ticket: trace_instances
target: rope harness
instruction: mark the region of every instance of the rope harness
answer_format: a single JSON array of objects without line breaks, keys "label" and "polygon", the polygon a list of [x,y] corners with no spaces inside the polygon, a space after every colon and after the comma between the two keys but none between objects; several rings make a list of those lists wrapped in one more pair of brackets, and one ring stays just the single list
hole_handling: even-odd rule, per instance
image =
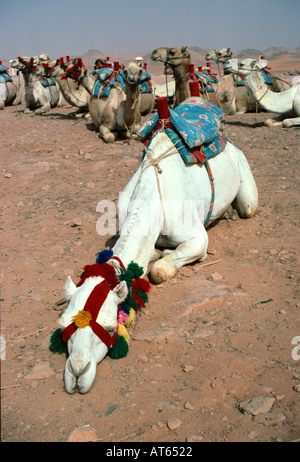
[{"label": "rope harness", "polygon": [[[175,154],[186,146],[178,146],[179,143],[182,143],[182,139],[179,139],[170,146],[161,154],[156,158],[154,158],[152,149],[148,148],[145,154],[149,163],[142,169],[138,178],[135,186],[131,195],[130,200],[131,201],[138,186],[141,180],[143,173],[151,167],[153,167],[155,173],[158,191],[163,211],[163,215],[165,216],[164,207],[161,189],[160,185],[159,176],[162,172],[162,170],[159,164],[161,161]],[[204,224],[205,228],[209,222],[212,212],[214,203],[215,195],[214,180],[212,172],[210,168],[208,160],[204,156],[203,158],[204,162],[203,162],[206,168],[210,183],[211,189],[211,200],[207,216],[205,220]],[[165,127],[169,127],[173,130],[175,129],[171,125],[169,119],[160,119],[157,125],[153,130],[156,134],[164,132]]]}]

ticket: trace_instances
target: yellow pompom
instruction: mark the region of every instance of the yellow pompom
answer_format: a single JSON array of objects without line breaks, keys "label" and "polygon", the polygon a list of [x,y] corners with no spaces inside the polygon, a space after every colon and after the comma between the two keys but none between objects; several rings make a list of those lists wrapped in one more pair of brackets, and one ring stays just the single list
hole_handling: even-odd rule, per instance
[{"label": "yellow pompom", "polygon": [[132,308],[131,307],[129,314],[128,320],[124,323],[126,327],[134,327],[135,322],[136,318],[136,311]]},{"label": "yellow pompom", "polygon": [[125,339],[127,343],[129,343],[129,339],[130,339],[129,335],[125,326],[121,324],[119,324],[118,329],[118,334],[123,337],[125,338],[123,339]]},{"label": "yellow pompom", "polygon": [[91,322],[92,316],[88,311],[80,310],[76,315],[72,317],[72,319],[77,328],[83,328],[89,325],[90,320]]}]

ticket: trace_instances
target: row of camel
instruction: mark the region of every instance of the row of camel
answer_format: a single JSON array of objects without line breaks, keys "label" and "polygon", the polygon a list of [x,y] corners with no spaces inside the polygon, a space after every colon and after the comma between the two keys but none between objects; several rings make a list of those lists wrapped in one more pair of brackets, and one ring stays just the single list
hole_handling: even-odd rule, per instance
[{"label": "row of camel", "polygon": [[[141,68],[136,61],[124,67],[124,73],[129,77],[125,80],[126,86],[125,92],[119,85],[113,86],[110,96],[101,98],[93,96],[93,90],[97,77],[86,69],[80,58],[76,58],[63,65],[60,60],[51,61],[47,55],[43,55],[33,58],[17,58],[10,61],[10,65],[23,73],[25,88],[25,97],[26,113],[35,108],[35,114],[42,114],[51,108],[60,105],[62,100],[61,95],[70,104],[78,108],[78,112],[88,112],[101,138],[108,142],[113,142],[117,133],[123,136],[135,136],[138,131],[141,116],[148,114],[153,110],[156,96],[172,95],[174,93],[175,98],[174,103],[175,107],[190,96],[190,90],[187,80],[188,71],[191,64],[191,57],[187,47],[178,47],[174,48],[160,48],[152,51],[151,60],[164,62],[166,74],[173,74],[174,80],[168,83],[168,89],[163,85],[153,84],[154,92],[140,95],[138,79],[141,73]],[[279,117],[265,120],[267,126],[280,125],[287,127],[299,124],[299,86],[293,86],[273,75],[272,84],[267,85],[262,79],[260,71],[267,66],[267,61],[262,59],[232,60],[230,49],[210,51],[206,56],[207,61],[214,61],[223,66],[224,75],[219,81],[211,83],[213,91],[202,96],[220,107],[225,114],[242,113],[256,111],[258,106],[266,111],[278,113]],[[47,71],[51,70],[51,76],[55,79],[56,87],[45,87],[39,83],[38,77],[45,74],[45,64],[47,64]],[[237,85],[236,73],[244,78],[245,85]],[[61,79],[68,73],[68,78]]]},{"label": "row of camel", "polygon": [[[120,317],[120,305],[126,304],[127,299],[134,296],[134,289],[123,278],[121,268],[128,269],[133,261],[141,271],[135,275],[141,287],[143,277],[148,276],[151,282],[159,284],[171,279],[182,266],[206,259],[208,247],[207,227],[220,218],[232,204],[241,218],[251,218],[258,211],[258,192],[252,172],[245,155],[228,140],[219,154],[204,162],[186,165],[182,159],[178,145],[171,139],[164,127],[165,122],[170,124],[172,113],[186,121],[190,109],[196,114],[202,146],[195,144],[200,150],[204,144],[220,134],[222,112],[218,107],[202,98],[189,97],[186,82],[179,79],[178,64],[184,53],[183,46],[179,49],[160,49],[153,52],[153,58],[162,61],[174,71],[176,90],[175,110],[170,110],[164,97],[165,107],[158,106],[159,121],[151,135],[139,167],[120,196],[118,211],[120,223],[120,234],[106,259],[97,258],[95,264],[85,266],[81,281],[75,284],[69,276],[64,287],[68,307],[58,320],[58,332],[68,352],[64,373],[65,388],[68,393],[89,391],[95,379],[97,366],[112,349],[116,349],[115,338],[124,334],[124,319]],[[87,103],[93,122],[99,124],[99,134],[108,142],[113,130],[104,124],[111,121],[108,102],[113,101],[117,110],[117,117],[125,113],[126,103],[131,106],[131,117],[141,95],[136,85],[141,67],[136,63],[123,68],[127,87],[125,92],[117,86],[103,103],[89,91],[94,84],[93,75],[86,70],[81,60],[74,59],[64,65],[61,61],[34,64],[33,60],[21,58],[11,63],[17,69],[36,67],[35,72],[43,72],[51,67],[52,75],[65,85],[72,85],[77,98],[82,95],[83,87],[87,92],[88,98]],[[47,109],[56,95],[56,84],[46,89],[52,98],[40,108]],[[31,77],[27,71],[28,84],[33,94],[38,84],[35,76]],[[128,119],[122,129],[132,131],[139,115],[135,114],[133,121]],[[189,212],[188,226],[177,227],[183,223],[187,207]],[[205,137],[202,128],[205,118],[208,122],[209,133]],[[224,63],[229,70],[234,66],[234,60]],[[57,347],[58,340],[56,335],[51,345]],[[146,217],[149,227],[145,229]],[[153,263],[148,273],[149,262]]]}]

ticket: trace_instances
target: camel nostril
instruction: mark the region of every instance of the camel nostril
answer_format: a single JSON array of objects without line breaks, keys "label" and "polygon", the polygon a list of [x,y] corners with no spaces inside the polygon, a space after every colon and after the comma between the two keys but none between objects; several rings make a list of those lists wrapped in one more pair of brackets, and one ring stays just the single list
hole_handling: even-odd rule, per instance
[{"label": "camel nostril", "polygon": [[89,370],[91,362],[89,360],[87,363],[81,360],[74,360],[74,358],[72,363],[72,361],[71,357],[68,363],[68,367],[71,374],[78,378],[80,376],[84,374]]}]

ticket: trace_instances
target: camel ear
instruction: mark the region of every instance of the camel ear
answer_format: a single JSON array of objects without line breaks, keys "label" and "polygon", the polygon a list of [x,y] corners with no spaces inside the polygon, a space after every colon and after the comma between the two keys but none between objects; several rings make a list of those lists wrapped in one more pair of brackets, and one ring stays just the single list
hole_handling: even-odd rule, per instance
[{"label": "camel ear", "polygon": [[187,48],[187,46],[183,46],[181,50],[183,55],[185,56],[189,56],[188,46]]},{"label": "camel ear", "polygon": [[118,304],[123,302],[126,298],[128,293],[128,290],[127,285],[125,281],[122,281],[121,283],[116,286],[113,290],[114,295],[117,299],[117,302]]},{"label": "camel ear", "polygon": [[76,289],[76,285],[74,283],[71,278],[71,276],[68,276],[67,280],[64,287],[64,291],[66,300],[70,300]]}]

